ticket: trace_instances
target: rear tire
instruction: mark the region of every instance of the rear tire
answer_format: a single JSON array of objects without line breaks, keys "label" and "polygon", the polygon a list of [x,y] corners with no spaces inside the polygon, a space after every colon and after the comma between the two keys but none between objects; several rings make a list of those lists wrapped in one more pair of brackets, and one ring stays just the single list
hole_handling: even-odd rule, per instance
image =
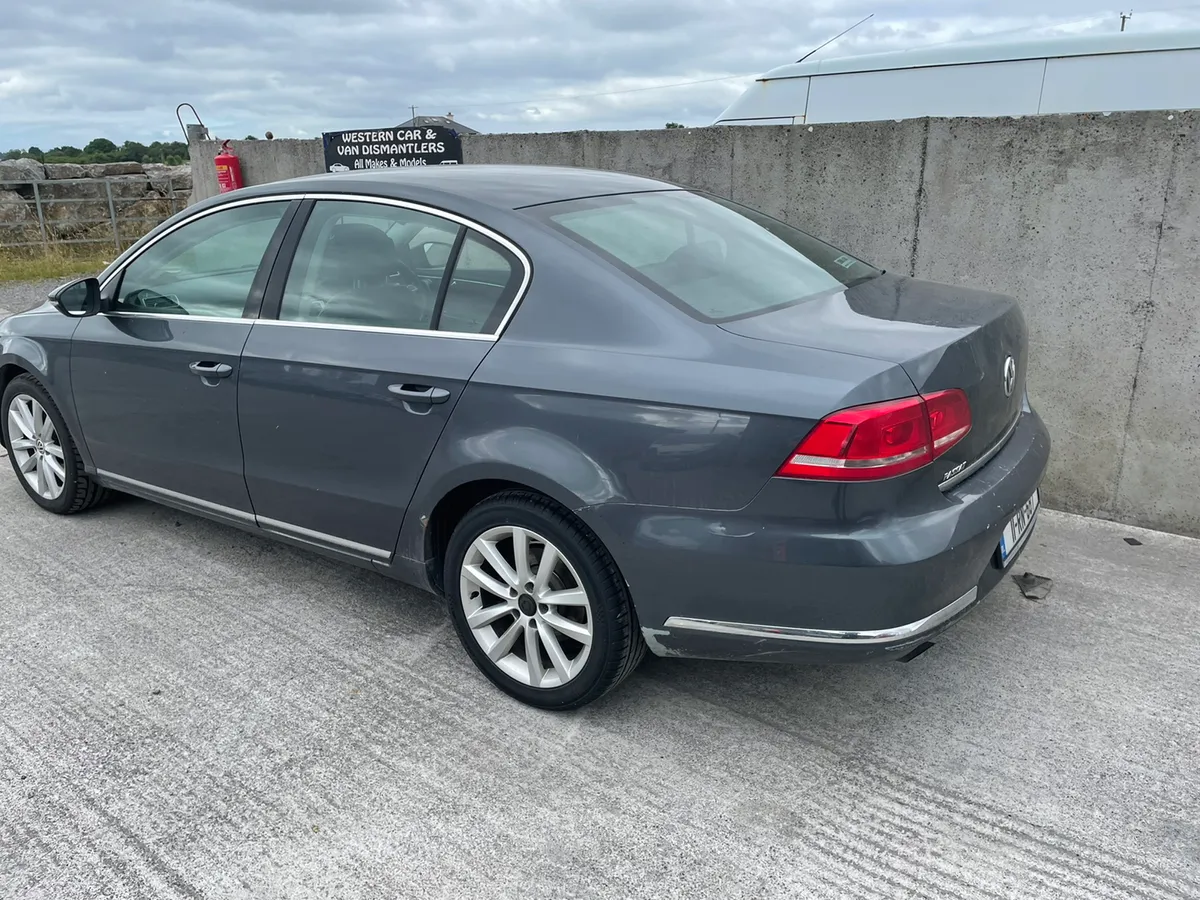
[{"label": "rear tire", "polygon": [[453,532],[445,558],[444,579],[450,613],[462,644],[477,666],[497,687],[528,705],[549,710],[572,710],[594,701],[627,678],[644,658],[646,648],[625,582],[605,547],[580,521],[547,498],[530,492],[510,491],[492,496],[468,512]]},{"label": "rear tire", "polygon": [[34,502],[44,509],[57,514],[73,514],[91,508],[107,499],[110,493],[86,473],[77,446],[57,406],[45,388],[32,375],[20,375],[10,382],[0,402],[0,424],[9,458],[18,480]]}]

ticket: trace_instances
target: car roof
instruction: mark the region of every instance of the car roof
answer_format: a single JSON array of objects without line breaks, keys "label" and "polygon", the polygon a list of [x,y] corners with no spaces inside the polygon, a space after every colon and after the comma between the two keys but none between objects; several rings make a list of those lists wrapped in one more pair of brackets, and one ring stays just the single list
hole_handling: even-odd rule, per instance
[{"label": "car roof", "polygon": [[440,200],[467,202],[508,210],[578,198],[647,191],[678,190],[678,186],[654,179],[621,173],[580,168],[527,165],[466,164],[449,166],[427,166],[331,173],[295,178],[260,186],[252,193],[274,193],[301,190],[315,192],[359,193],[436,203]]}]

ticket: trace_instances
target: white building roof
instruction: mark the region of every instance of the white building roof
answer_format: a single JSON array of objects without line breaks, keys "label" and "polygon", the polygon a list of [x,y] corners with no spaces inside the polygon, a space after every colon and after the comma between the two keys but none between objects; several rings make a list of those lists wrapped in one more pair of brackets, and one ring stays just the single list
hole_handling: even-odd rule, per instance
[{"label": "white building roof", "polygon": [[1073,36],[1064,36],[1008,42],[978,41],[828,59],[783,65],[760,76],[759,81],[837,74],[991,62],[1200,48],[1200,30],[1177,30],[1143,33],[1131,32]]}]

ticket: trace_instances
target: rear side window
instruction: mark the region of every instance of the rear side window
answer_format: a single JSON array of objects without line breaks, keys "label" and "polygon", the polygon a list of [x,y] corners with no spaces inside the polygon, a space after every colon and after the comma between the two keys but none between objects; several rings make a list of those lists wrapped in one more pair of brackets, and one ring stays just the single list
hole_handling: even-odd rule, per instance
[{"label": "rear side window", "polygon": [[519,263],[507,249],[483,235],[469,231],[463,242],[444,301],[436,327],[440,330],[476,334],[489,334],[497,329],[518,289],[523,270]]},{"label": "rear side window", "polygon": [[317,202],[302,234],[283,293],[279,318],[284,321],[421,330],[432,329],[437,301],[445,277],[450,251],[462,226],[419,210],[363,201],[331,200]]},{"label": "rear side window", "polygon": [[527,210],[558,230],[596,252],[690,314],[709,322],[727,321],[781,308],[823,293],[850,286],[880,274],[880,270],[782,222],[729,201],[685,191],[667,191],[583,199],[549,204]]},{"label": "rear side window", "polygon": [[299,241],[283,293],[279,320],[316,324],[484,334],[495,333],[519,289],[525,270],[513,253],[482,233],[431,213],[397,205],[355,200],[321,200],[316,203]]}]

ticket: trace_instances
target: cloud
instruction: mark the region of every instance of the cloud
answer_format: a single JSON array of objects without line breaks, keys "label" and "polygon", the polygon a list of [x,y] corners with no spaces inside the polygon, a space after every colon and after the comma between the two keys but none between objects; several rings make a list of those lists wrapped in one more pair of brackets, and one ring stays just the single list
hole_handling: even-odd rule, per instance
[{"label": "cloud", "polygon": [[[215,135],[232,136],[273,131],[278,137],[389,124],[408,118],[410,104],[431,115],[452,112],[462,121],[488,131],[660,127],[669,120],[706,125],[759,73],[797,58],[872,11],[875,17],[820,53],[824,58],[990,36],[1032,36],[1057,31],[1117,30],[1116,14],[1097,16],[1092,0],[1060,0],[1050,15],[1043,0],[703,0],[205,0],[89,0],[87,15],[79,15],[77,0],[41,0],[7,9],[0,37],[0,148],[85,143],[96,136],[147,141],[178,133],[174,107],[184,101],[193,103]],[[1138,11],[1130,27],[1141,30],[1200,24],[1200,10],[1183,8],[1158,14]]]}]

